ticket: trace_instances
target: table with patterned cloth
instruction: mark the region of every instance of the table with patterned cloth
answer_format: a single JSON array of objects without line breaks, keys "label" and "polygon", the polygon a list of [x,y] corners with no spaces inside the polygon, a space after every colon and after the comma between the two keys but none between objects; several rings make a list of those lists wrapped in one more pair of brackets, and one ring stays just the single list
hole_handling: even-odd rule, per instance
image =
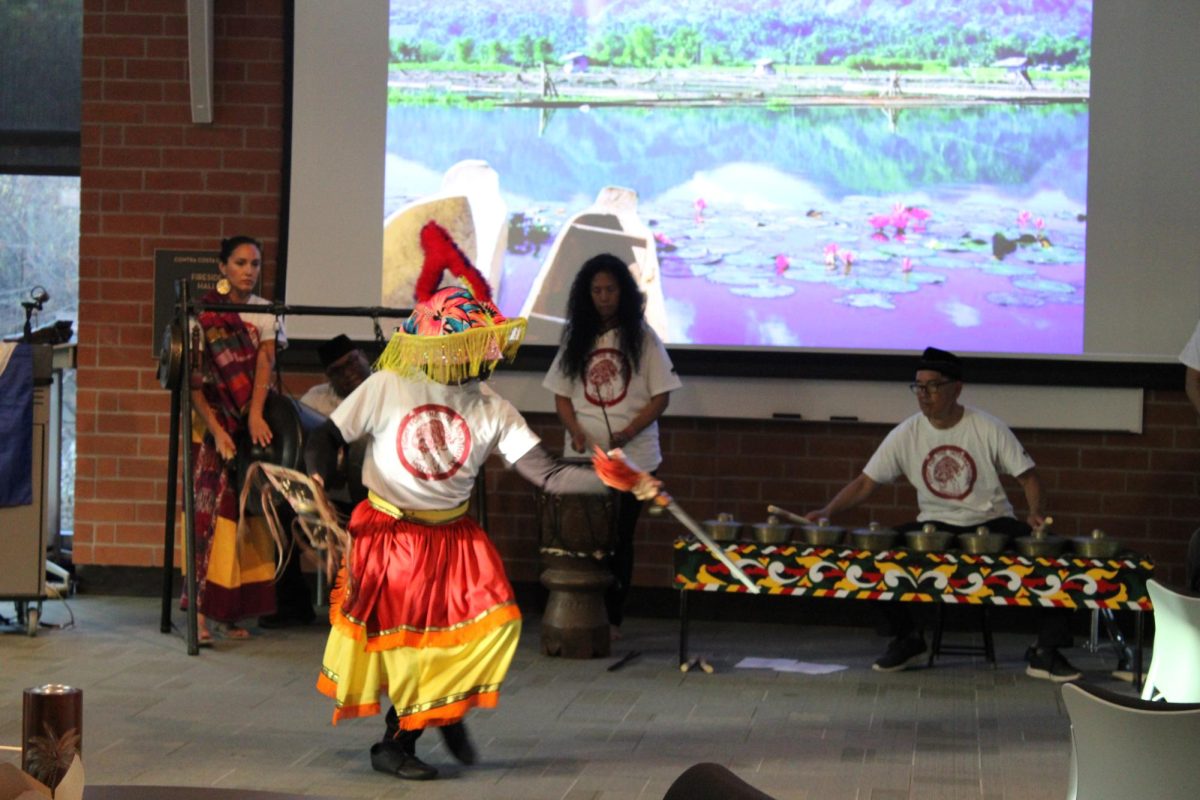
[{"label": "table with patterned cloth", "polygon": [[[1082,558],[1070,553],[1058,558],[1026,558],[1015,553],[976,555],[954,552],[917,552],[899,548],[876,553],[847,547],[815,547],[799,544],[764,545],[748,542],[724,544],[724,553],[766,594],[865,600],[898,600],[906,602],[964,604],[983,606],[1050,607],[1111,610],[1152,611],[1145,583],[1153,575],[1154,565],[1148,558],[1130,554],[1111,559]],[[681,663],[687,663],[687,594],[692,591],[750,593],[716,558],[690,536],[678,539],[674,546],[674,586],[681,590]],[[1140,675],[1142,618],[1138,613],[1135,675]]]}]

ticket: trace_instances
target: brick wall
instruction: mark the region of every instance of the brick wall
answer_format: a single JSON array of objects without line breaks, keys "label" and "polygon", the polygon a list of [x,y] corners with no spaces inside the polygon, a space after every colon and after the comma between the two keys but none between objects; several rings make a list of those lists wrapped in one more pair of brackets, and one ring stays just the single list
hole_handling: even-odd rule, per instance
[{"label": "brick wall", "polygon": [[[220,236],[246,232],[265,241],[269,297],[279,210],[282,102],[282,14],[279,0],[216,0],[214,124],[192,125],[188,101],[186,19],[183,0],[89,0],[85,3],[78,453],[75,560],[83,564],[149,566],[162,564],[169,396],[157,385],[152,350],[153,253],[157,249],[215,249]],[[1098,527],[1155,557],[1166,580],[1180,581],[1186,540],[1199,521],[1200,425],[1181,391],[1148,391],[1142,435],[1017,431],[1041,470],[1058,532],[1074,536]],[[682,506],[700,521],[726,510],[747,521],[762,521],[768,502],[799,511],[816,507],[857,473],[887,429],[883,426],[667,418],[662,426],[666,459],[660,474]],[[532,488],[494,462],[487,475],[489,527],[516,581],[534,580],[538,573]],[[647,518],[640,530],[637,583],[664,586],[670,578],[671,540],[681,529],[668,518]],[[874,519],[891,525],[910,518],[915,496],[909,487],[884,487],[869,505],[845,516],[852,527]],[[562,438],[548,415],[530,419],[553,448]],[[299,393],[311,379],[289,378],[288,387]],[[1010,494],[1019,506],[1020,494],[1014,482]]]},{"label": "brick wall", "polygon": [[283,107],[283,22],[279,0],[216,0],[213,125],[191,124],[185,0],[87,0],[84,5],[82,112],[80,290],[75,558],[81,563],[145,566],[162,563],[169,396],[157,383],[153,355],[153,255],[157,249],[217,250],[221,237],[245,233],[263,239],[267,263],[264,281],[270,295],[279,211]]}]

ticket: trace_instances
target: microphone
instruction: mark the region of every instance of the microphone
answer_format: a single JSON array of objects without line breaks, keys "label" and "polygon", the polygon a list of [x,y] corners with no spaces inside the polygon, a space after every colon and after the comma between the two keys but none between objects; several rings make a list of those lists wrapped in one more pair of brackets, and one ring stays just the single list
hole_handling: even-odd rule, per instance
[{"label": "microphone", "polygon": [[50,295],[44,287],[39,285],[34,287],[30,291],[31,300],[22,301],[21,305],[28,310],[31,311],[35,309],[39,311],[43,310],[43,305],[50,299]]},{"label": "microphone", "polygon": [[32,315],[35,310],[40,312],[43,308],[44,303],[50,299],[50,295],[44,287],[37,285],[30,290],[30,300],[22,301],[21,304],[25,311],[25,321],[23,331],[23,341],[28,342],[32,342]]}]

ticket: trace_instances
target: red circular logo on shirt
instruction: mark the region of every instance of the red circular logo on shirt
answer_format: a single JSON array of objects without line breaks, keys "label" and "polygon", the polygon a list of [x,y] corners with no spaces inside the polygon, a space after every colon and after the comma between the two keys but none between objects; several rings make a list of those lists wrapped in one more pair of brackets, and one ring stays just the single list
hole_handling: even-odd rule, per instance
[{"label": "red circular logo on shirt", "polygon": [[464,465],[471,449],[471,435],[465,419],[450,407],[433,404],[427,404],[415,408],[401,420],[397,434],[396,445],[397,454],[401,463],[409,473],[420,479],[443,480],[450,478]]},{"label": "red circular logo on shirt", "polygon": [[927,488],[935,495],[943,499],[962,500],[971,492],[975,484],[978,474],[975,462],[967,451],[955,445],[942,445],[931,450],[924,460],[922,467],[922,478]]},{"label": "red circular logo on shirt", "polygon": [[628,359],[621,351],[613,348],[602,348],[592,351],[589,355],[585,373],[584,392],[585,399],[591,404],[604,407],[614,406],[623,400],[627,391],[631,375],[631,369]]}]

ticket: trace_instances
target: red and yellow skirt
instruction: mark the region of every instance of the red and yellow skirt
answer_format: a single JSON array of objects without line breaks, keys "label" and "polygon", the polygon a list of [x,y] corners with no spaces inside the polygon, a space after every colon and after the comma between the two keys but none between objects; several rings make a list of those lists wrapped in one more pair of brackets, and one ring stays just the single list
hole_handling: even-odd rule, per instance
[{"label": "red and yellow skirt", "polygon": [[494,707],[521,634],[521,618],[499,555],[483,530],[472,518],[459,516],[443,523],[418,522],[374,497],[356,507],[349,524],[353,545],[349,563],[353,573],[353,596],[348,598],[344,570],[330,599],[331,630],[316,688],[336,702],[332,722],[380,713],[380,694],[386,692],[398,715],[401,729],[417,729],[457,722],[473,707]]}]

